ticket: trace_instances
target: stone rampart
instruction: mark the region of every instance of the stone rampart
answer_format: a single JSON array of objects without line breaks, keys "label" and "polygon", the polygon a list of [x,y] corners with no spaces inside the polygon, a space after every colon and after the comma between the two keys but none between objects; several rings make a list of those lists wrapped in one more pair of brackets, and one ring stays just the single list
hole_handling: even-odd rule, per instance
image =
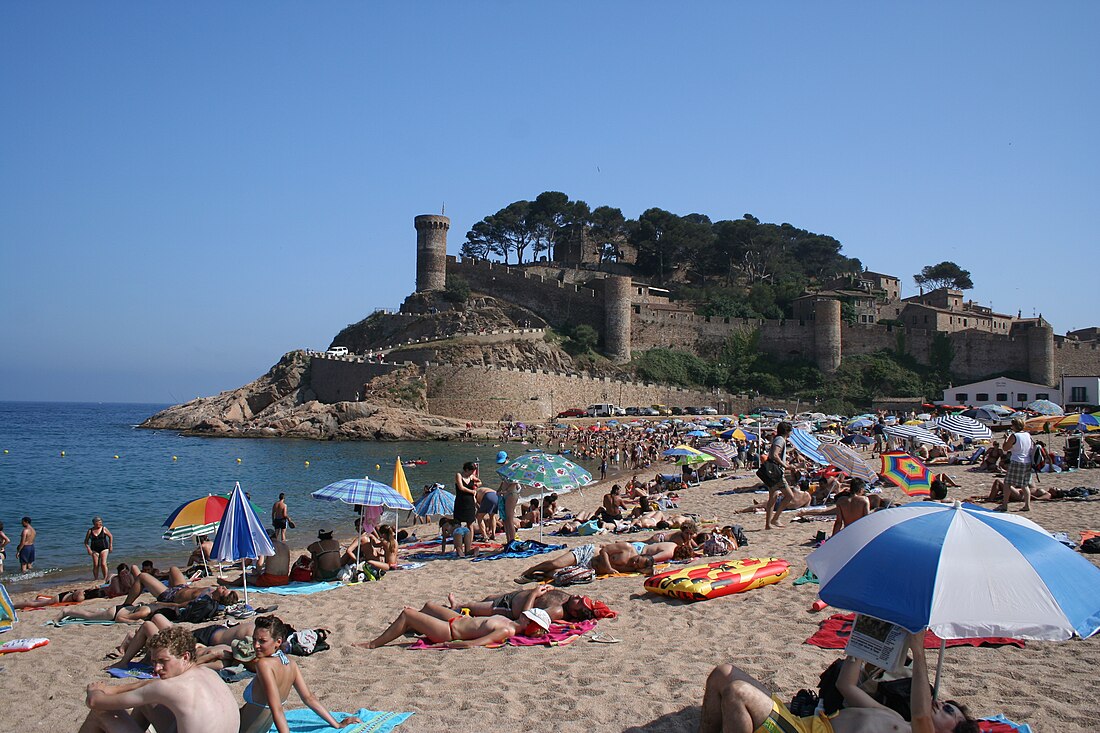
[{"label": "stone rampart", "polygon": [[331,404],[343,401],[355,401],[362,397],[363,385],[370,380],[403,368],[401,364],[369,362],[361,357],[335,357],[323,355],[313,355],[311,359],[310,372],[310,386],[319,401],[325,404]]},{"label": "stone rampart", "polygon": [[1027,339],[973,331],[951,333],[951,340],[954,347],[954,359],[952,363],[952,371],[957,379],[977,379],[1003,373],[1013,373],[1029,376],[1029,359]]},{"label": "stone rampart", "polygon": [[1100,344],[1095,342],[1085,343],[1079,343],[1064,341],[1055,343],[1053,356],[1055,380],[1063,374],[1069,376],[1093,376],[1100,373]]}]

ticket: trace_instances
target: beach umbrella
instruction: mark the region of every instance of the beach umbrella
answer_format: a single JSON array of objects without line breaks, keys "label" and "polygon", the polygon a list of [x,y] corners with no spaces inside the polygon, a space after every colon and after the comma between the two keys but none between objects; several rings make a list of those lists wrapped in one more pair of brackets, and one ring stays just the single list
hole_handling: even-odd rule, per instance
[{"label": "beach umbrella", "polygon": [[[361,507],[360,520],[365,516],[365,508],[369,506],[409,510],[413,509],[413,504],[392,487],[365,477],[364,479],[345,479],[332,483],[317,491],[311,493],[312,498],[325,501],[337,501]],[[356,566],[359,560],[359,544],[357,540],[356,549]]]},{"label": "beach umbrella", "polygon": [[411,503],[413,499],[405,474],[400,456],[398,456],[395,466],[393,480],[391,485],[393,489]]},{"label": "beach umbrella", "polygon": [[909,496],[929,496],[932,475],[927,466],[917,458],[903,452],[881,453],[881,477],[896,485]]},{"label": "beach umbrella", "polygon": [[870,514],[847,526],[807,557],[807,564],[820,580],[819,597],[830,605],[895,623],[914,633],[926,627],[942,638],[1003,637],[1040,640],[1064,640],[1073,636],[1090,637],[1100,628],[1100,569],[1060,543],[1040,526],[1015,514],[991,512],[971,504],[917,502]]},{"label": "beach umbrella", "polygon": [[455,495],[447,491],[438,484],[428,491],[414,504],[413,511],[419,516],[445,516],[450,515],[454,512]]},{"label": "beach umbrella", "polygon": [[234,489],[213,541],[211,556],[216,559],[228,562],[241,561],[244,602],[248,607],[247,575],[244,563],[245,559],[271,556],[275,554],[275,549],[260,519],[251,502],[247,501],[238,481]]},{"label": "beach umbrella", "polygon": [[[170,513],[162,526],[174,529],[190,525],[205,525],[219,522],[224,514],[229,503],[231,494],[219,495],[210,494],[206,496],[185,502]],[[251,507],[258,514],[262,513],[258,507],[252,502]]]},{"label": "beach umbrella", "polygon": [[835,444],[841,442],[841,437],[832,433],[817,433],[814,437],[821,443],[828,443]]},{"label": "beach umbrella", "polygon": [[818,448],[821,454],[828,459],[828,463],[832,465],[851,476],[861,478],[869,484],[873,483],[878,477],[867,465],[861,456],[844,444],[823,444]]},{"label": "beach umbrella", "polygon": [[714,457],[716,464],[723,468],[731,468],[737,458],[737,450],[732,446],[728,444],[715,442],[701,448],[702,452]]},{"label": "beach umbrella", "polygon": [[695,455],[684,455],[677,458],[674,465],[682,466],[699,464],[714,461],[717,459],[712,455],[700,451]]},{"label": "beach umbrella", "polygon": [[1048,425],[1053,426],[1057,424],[1064,417],[1059,415],[1047,415],[1030,418],[1025,421],[1025,429],[1029,432],[1042,432]]},{"label": "beach umbrella", "polygon": [[857,418],[847,422],[847,427],[851,429],[862,429],[874,425],[873,421],[863,418]]},{"label": "beach umbrella", "polygon": [[829,465],[829,460],[819,450],[821,443],[817,438],[799,428],[793,428],[789,438],[791,444],[797,449],[799,453],[820,465]]},{"label": "beach umbrella", "polygon": [[701,451],[686,445],[682,444],[661,453],[662,457],[678,457],[698,455]]},{"label": "beach umbrella", "polygon": [[848,445],[869,445],[875,441],[868,436],[856,433],[852,433],[843,437],[839,442]]},{"label": "beach umbrella", "polygon": [[[501,478],[539,490],[543,500],[547,491],[554,493],[566,493],[595,482],[592,475],[585,469],[558,455],[542,453],[530,453],[519,456],[496,470]],[[544,522],[539,523],[541,541]]]},{"label": "beach umbrella", "polygon": [[[195,538],[196,546],[200,546],[200,542],[198,538],[204,536],[212,534],[216,532],[220,522],[213,522],[208,524],[196,525],[182,525],[165,530],[162,536],[162,540],[173,541]],[[206,553],[200,551],[203,566],[208,577],[210,575],[209,566],[207,560]]]},{"label": "beach umbrella", "polygon": [[992,432],[989,427],[971,418],[961,415],[949,415],[933,419],[934,425],[964,438],[969,438],[973,440],[985,440],[992,439]]},{"label": "beach umbrella", "polygon": [[757,434],[746,431],[739,427],[722,432],[720,435],[721,439],[730,440],[735,439],[746,442],[752,442],[757,440],[758,438]]},{"label": "beach umbrella", "polygon": [[1100,421],[1093,415],[1086,413],[1072,413],[1064,417],[1056,423],[1058,428],[1069,430],[1088,431],[1100,429]]},{"label": "beach umbrella", "polygon": [[707,437],[710,435],[707,431],[697,429],[688,432],[685,434],[689,437]]},{"label": "beach umbrella", "polygon": [[946,447],[947,443],[931,432],[923,428],[914,426],[896,425],[892,426],[887,426],[883,429],[890,437],[909,439],[914,440],[920,443],[927,443],[933,445]]},{"label": "beach umbrella", "polygon": [[1064,415],[1064,411],[1062,407],[1051,401],[1046,399],[1037,399],[1027,404],[1024,409],[1044,415],[1053,416],[1055,415],[1059,416]]}]

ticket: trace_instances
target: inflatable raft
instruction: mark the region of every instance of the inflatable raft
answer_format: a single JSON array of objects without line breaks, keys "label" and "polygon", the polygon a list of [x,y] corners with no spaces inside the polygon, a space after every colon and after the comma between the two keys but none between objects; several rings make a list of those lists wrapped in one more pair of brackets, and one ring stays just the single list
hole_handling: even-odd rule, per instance
[{"label": "inflatable raft", "polygon": [[679,568],[654,575],[643,582],[646,591],[687,601],[700,601],[746,591],[779,582],[789,574],[789,562],[778,558],[744,558],[736,560],[724,560],[702,565]]}]

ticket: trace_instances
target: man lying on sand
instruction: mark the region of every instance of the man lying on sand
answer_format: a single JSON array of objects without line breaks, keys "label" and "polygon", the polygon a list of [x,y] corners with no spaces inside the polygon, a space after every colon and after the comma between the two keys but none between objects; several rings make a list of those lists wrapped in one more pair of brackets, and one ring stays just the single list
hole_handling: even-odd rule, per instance
[{"label": "man lying on sand", "polygon": [[384,645],[411,631],[423,634],[431,643],[444,644],[450,648],[467,648],[503,642],[515,635],[535,636],[543,634],[549,629],[551,621],[547,613],[540,609],[529,609],[523,612],[520,620],[515,621],[505,616],[471,617],[434,603],[427,603],[419,612],[407,606],[385,632],[371,642],[355,645],[371,649]]},{"label": "man lying on sand", "polygon": [[86,704],[91,710],[78,733],[140,733],[152,725],[154,731],[184,733],[236,733],[239,728],[239,716],[236,702],[228,687],[215,672],[195,665],[196,648],[192,635],[178,627],[160,632],[149,640],[150,658],[156,679],[131,681],[118,685],[109,685],[99,682],[88,685]]},{"label": "man lying on sand", "polygon": [[652,574],[655,563],[672,559],[676,549],[676,544],[671,542],[648,545],[644,543],[614,542],[602,545],[592,544],[580,545],[548,560],[539,563],[524,571],[514,582],[521,583],[551,579],[556,571],[573,566],[579,566],[592,569],[599,575],[640,572],[648,575]]},{"label": "man lying on sand", "polygon": [[[210,662],[212,657],[217,657],[230,650],[231,643],[235,640],[251,638],[254,627],[254,621],[247,621],[231,627],[216,624],[193,629],[190,632],[197,645],[204,648],[196,658],[197,663],[206,664]],[[116,667],[123,668],[146,648],[149,640],[161,631],[174,627],[173,623],[163,615],[158,614],[153,616],[136,629],[127,633],[121,643],[104,658],[112,661],[108,668]],[[213,655],[206,653],[212,649],[216,650]],[[216,670],[222,665],[213,665]]]},{"label": "man lying on sand", "polygon": [[907,723],[900,714],[878,703],[858,686],[859,660],[850,657],[845,661],[837,681],[837,688],[843,695],[846,706],[830,719],[822,713],[815,717],[801,718],[793,715],[782,702],[758,681],[731,664],[718,665],[708,677],[703,700],[700,733],[773,733],[778,731],[801,733],[978,733],[978,724],[963,707],[952,701],[932,702],[923,644],[924,632],[910,636],[913,671],[911,699],[912,723]]},{"label": "man lying on sand", "polygon": [[545,583],[532,589],[525,589],[488,597],[478,602],[458,602],[453,593],[448,594],[447,607],[457,611],[467,610],[471,616],[485,617],[495,615],[501,615],[517,621],[522,619],[524,612],[532,608],[543,609],[552,621],[576,622],[605,617],[615,614],[602,603],[580,595],[571,595]]},{"label": "man lying on sand", "polygon": [[240,601],[237,593],[224,587],[203,588],[191,587],[179,568],[174,566],[169,569],[169,585],[146,573],[138,574],[125,602],[126,606],[132,604],[143,592],[148,591],[160,602],[185,604],[202,595],[209,595],[221,605],[231,605]]}]

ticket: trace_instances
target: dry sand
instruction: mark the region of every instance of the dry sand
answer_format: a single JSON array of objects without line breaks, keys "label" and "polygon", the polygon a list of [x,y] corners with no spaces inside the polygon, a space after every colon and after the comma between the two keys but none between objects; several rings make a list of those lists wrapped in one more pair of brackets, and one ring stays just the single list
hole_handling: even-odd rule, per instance
[{"label": "dry sand", "polygon": [[[404,606],[444,600],[450,590],[466,601],[516,589],[511,579],[534,560],[432,561],[419,570],[390,572],[382,581],[298,598],[256,595],[252,603],[279,603],[279,615],[295,627],[324,626],[333,628],[332,651],[298,660],[311,687],[331,710],[369,709],[415,712],[398,730],[413,733],[449,729],[555,731],[696,731],[705,676],[717,663],[733,661],[788,699],[801,687],[815,688],[819,673],[841,653],[803,644],[830,611],[811,612],[817,585],[792,583],[804,570],[809,541],[827,522],[790,523],[783,529],[764,532],[762,515],[733,515],[759,497],[751,493],[721,496],[715,493],[758,483],[747,471],[741,478],[708,482],[683,493],[680,509],[744,526],[751,545],[734,552],[735,557],[779,556],[792,562],[791,577],[774,586],[691,605],[644,593],[641,578],[606,578],[579,589],[620,611],[619,619],[601,621],[598,630],[623,639],[619,644],[576,643],[567,647],[408,651],[404,640],[371,652],[350,645],[377,636]],[[1026,648],[957,648],[948,650],[942,694],[968,702],[978,714],[1002,713],[1041,732],[1078,733],[1096,731],[1100,708],[1092,680],[1100,666],[1100,635],[1088,641],[1028,643]],[[1,639],[47,635],[52,643],[30,653],[0,656],[0,720],[6,730],[75,731],[84,715],[84,685],[105,678],[102,657],[126,632],[123,626],[42,628],[57,609],[23,613],[14,631]],[[1036,502],[1029,517],[1051,531],[1066,531],[1078,541],[1080,530],[1100,530],[1100,502]],[[964,485],[949,495],[960,498],[987,491],[993,477],[961,466],[945,469]],[[1042,486],[1100,486],[1100,470],[1042,476]],[[596,486],[564,498],[563,505],[574,510],[593,508],[603,492]],[[890,498],[904,499],[899,490],[888,489]],[[231,685],[238,700],[245,684]],[[292,692],[290,707],[302,706]],[[574,545],[578,539],[550,540]]]}]

